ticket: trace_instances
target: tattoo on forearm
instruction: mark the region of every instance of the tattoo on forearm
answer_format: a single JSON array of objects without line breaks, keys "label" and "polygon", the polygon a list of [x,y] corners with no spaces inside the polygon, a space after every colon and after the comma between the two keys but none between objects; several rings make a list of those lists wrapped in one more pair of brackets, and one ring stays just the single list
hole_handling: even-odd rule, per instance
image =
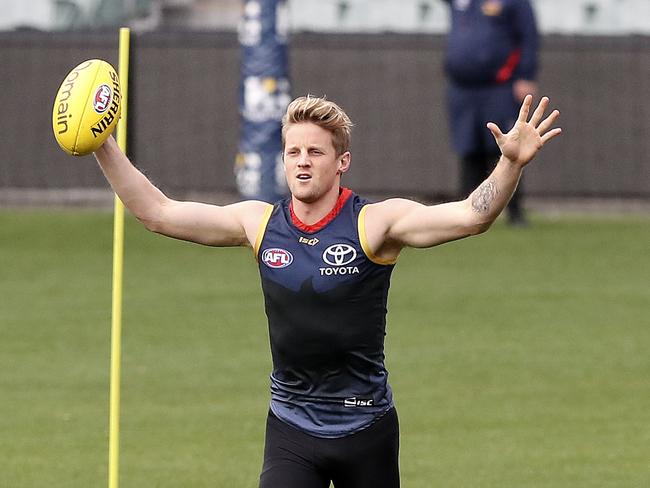
[{"label": "tattoo on forearm", "polygon": [[472,194],[472,209],[478,213],[485,213],[489,212],[492,203],[499,192],[498,188],[494,180],[487,180],[481,184],[477,190]]}]

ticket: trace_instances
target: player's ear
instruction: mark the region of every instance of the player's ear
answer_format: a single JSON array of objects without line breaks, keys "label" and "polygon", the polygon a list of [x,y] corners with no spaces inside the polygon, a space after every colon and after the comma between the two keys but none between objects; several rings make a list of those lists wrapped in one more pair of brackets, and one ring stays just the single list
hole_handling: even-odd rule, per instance
[{"label": "player's ear", "polygon": [[282,166],[283,169],[286,170],[286,164],[284,147],[283,145],[280,155],[280,159]]},{"label": "player's ear", "polygon": [[346,152],[339,156],[338,159],[338,170],[340,173],[344,173],[348,171],[350,166],[351,160],[351,154],[348,150]]}]

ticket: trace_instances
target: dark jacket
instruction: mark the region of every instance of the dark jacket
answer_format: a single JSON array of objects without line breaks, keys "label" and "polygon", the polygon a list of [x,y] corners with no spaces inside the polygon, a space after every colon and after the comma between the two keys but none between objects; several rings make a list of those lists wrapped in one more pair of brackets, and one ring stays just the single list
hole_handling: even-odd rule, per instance
[{"label": "dark jacket", "polygon": [[538,33],[533,10],[528,0],[443,0],[451,5],[451,28],[448,38],[445,66],[446,71],[452,82],[465,86],[499,84],[518,79],[535,80],[537,68]]}]

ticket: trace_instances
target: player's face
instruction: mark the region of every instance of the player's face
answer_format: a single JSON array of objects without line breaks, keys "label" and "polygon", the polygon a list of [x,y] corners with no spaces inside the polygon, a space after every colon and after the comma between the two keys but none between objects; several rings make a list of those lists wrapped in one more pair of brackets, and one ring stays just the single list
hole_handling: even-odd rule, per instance
[{"label": "player's face", "polygon": [[285,136],[284,163],[287,182],[292,195],[297,199],[306,203],[312,203],[318,200],[330,192],[338,191],[341,173],[346,172],[349,166],[350,156],[349,151],[337,157],[330,132],[310,122],[303,122],[289,126]]}]

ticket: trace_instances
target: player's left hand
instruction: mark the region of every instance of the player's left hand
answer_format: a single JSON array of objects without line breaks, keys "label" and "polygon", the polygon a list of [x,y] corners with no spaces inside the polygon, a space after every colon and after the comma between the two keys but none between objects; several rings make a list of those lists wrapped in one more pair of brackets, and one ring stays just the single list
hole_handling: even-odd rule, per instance
[{"label": "player's left hand", "polygon": [[504,134],[497,125],[491,122],[486,125],[492,133],[501,151],[502,155],[513,163],[522,167],[531,161],[544,144],[561,133],[561,128],[551,128],[560,113],[555,109],[549,116],[542,120],[545,111],[549,103],[549,97],[543,97],[528,121],[528,118],[533,98],[530,94],[523,101],[517,121],[508,133]]}]

